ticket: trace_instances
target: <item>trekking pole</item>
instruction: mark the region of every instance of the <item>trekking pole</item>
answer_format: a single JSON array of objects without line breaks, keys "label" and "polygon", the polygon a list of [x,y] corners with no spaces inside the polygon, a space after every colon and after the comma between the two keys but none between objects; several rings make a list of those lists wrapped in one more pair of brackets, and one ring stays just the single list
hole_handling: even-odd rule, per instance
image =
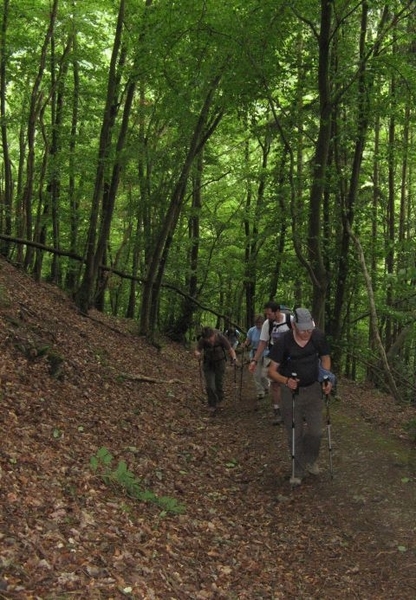
[{"label": "trekking pole", "polygon": [[[325,394],[322,392],[325,397],[326,412],[327,428],[328,449],[329,455],[329,460],[330,476],[333,480],[333,474],[332,453],[331,430],[330,410],[329,407],[329,394]],[[323,381],[325,388],[327,385],[329,380],[326,376]]]},{"label": "trekking pole", "polygon": [[[295,476],[295,397],[298,391],[298,387],[294,390],[292,390],[292,443],[291,447],[292,475],[292,481],[294,484]],[[290,378],[297,379],[297,373],[292,373]]]},{"label": "trekking pole", "polygon": [[242,398],[242,393],[243,375],[243,371],[245,362],[244,357],[245,352],[245,348],[243,346],[243,351],[241,360],[241,364],[240,369],[241,369],[240,376],[239,396],[239,398],[240,403]]},{"label": "trekking pole", "polygon": [[203,392],[202,377],[202,368],[201,361],[199,358],[198,362],[199,372],[199,378],[200,382],[201,392]]},{"label": "trekking pole", "polygon": [[199,359],[198,361],[199,365],[199,374],[200,386],[202,395],[204,395],[203,379],[202,372],[202,362],[200,358]]},{"label": "trekking pole", "polygon": [[234,400],[235,404],[237,404],[238,394],[237,374],[237,367],[236,360],[233,364],[234,374]]}]

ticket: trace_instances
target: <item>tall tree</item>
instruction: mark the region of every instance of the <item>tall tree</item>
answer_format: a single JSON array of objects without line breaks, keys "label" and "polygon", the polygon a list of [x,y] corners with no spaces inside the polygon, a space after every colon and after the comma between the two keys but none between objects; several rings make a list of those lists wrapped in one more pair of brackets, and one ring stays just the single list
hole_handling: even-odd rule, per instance
[{"label": "tall tree", "polygon": [[[125,0],[120,0],[116,29],[108,77],[106,99],[102,123],[98,153],[97,167],[91,206],[88,235],[86,248],[85,269],[82,281],[76,295],[77,304],[82,311],[87,312],[94,302],[94,297],[98,280],[99,270],[104,255],[108,225],[112,216],[112,203],[106,206],[107,190],[104,190],[108,168],[115,123],[120,107],[120,82],[125,60],[125,49],[123,45],[123,36],[125,8]],[[97,243],[97,233],[100,214],[103,226],[99,247]]]},{"label": "tall tree", "polygon": [[[7,120],[6,98],[7,92],[7,76],[8,54],[8,48],[7,44],[8,30],[9,0],[3,0],[3,8],[1,24],[0,41],[0,108],[1,134],[2,150],[4,170],[4,189],[2,207],[2,211],[0,217],[4,227],[1,228],[6,234],[10,236],[12,232],[12,213],[13,191],[12,165],[9,147],[9,142],[8,129],[6,124]],[[3,240],[0,251],[2,255],[8,256],[10,248],[9,242]]]},{"label": "tall tree", "polygon": [[148,267],[146,281],[143,290],[139,329],[142,334],[149,334],[153,332],[160,288],[172,239],[186,195],[187,184],[191,169],[198,155],[215,130],[222,117],[222,111],[215,108],[215,95],[220,81],[217,77],[212,83],[202,104],[181,170],[173,191],[152,257]]},{"label": "tall tree", "polygon": [[[25,180],[22,197],[22,206],[24,218],[24,228],[23,232],[27,239],[31,240],[33,235],[33,224],[32,201],[35,179],[35,155],[36,127],[42,108],[44,100],[41,86],[45,73],[49,45],[54,31],[58,8],[58,0],[54,0],[51,7],[48,27],[43,42],[41,50],[38,71],[31,92],[27,128],[27,154]],[[28,268],[32,264],[33,248],[28,246],[24,260],[25,268]]]}]

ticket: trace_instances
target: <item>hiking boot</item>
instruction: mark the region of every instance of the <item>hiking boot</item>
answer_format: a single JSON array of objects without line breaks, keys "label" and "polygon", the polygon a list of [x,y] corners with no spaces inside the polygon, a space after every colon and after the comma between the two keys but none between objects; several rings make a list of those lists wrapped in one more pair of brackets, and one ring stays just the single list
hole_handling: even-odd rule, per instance
[{"label": "hiking boot", "polygon": [[290,482],[291,486],[295,487],[300,486],[302,482],[302,478],[300,477],[295,476],[291,476],[290,478]]},{"label": "hiking boot", "polygon": [[315,463],[309,464],[306,465],[306,468],[307,472],[313,475],[318,475],[320,474],[320,470],[319,467],[316,462]]},{"label": "hiking boot", "polygon": [[273,418],[272,425],[280,425],[282,422],[282,417],[279,408],[273,410]]}]

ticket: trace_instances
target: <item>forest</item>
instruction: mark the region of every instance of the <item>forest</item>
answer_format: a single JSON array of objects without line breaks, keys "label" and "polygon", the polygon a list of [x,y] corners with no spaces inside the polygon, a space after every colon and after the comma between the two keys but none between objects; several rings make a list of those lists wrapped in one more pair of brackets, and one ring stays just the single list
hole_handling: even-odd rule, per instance
[{"label": "forest", "polygon": [[230,0],[3,0],[0,39],[0,119],[1,125],[0,254],[39,281],[54,283],[71,296],[81,313],[94,309],[135,321],[137,334],[154,341],[161,334],[189,345],[205,323],[222,329],[232,324],[246,331],[267,300],[310,308],[317,324],[329,334],[336,373],[354,380],[371,382],[401,402],[414,403],[416,385],[415,274],[416,183],[415,179],[416,3],[412,0]]}]

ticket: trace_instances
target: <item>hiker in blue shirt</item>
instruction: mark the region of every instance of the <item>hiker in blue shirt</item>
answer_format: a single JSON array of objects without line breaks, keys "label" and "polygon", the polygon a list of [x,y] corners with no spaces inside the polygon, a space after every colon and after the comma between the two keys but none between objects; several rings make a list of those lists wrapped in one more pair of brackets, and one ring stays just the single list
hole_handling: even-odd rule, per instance
[{"label": "hiker in blue shirt", "polygon": [[[264,364],[263,358],[267,355],[267,349],[265,349],[261,355],[260,360],[256,363],[256,369],[252,372],[257,395],[257,401],[261,401],[269,391],[269,387],[270,383],[267,377],[267,369]],[[264,315],[258,314],[255,319],[255,324],[248,330],[246,339],[242,346],[250,349],[249,357],[251,362],[255,355],[259,344],[262,327],[265,320]],[[258,408],[257,403],[254,409]]]}]

